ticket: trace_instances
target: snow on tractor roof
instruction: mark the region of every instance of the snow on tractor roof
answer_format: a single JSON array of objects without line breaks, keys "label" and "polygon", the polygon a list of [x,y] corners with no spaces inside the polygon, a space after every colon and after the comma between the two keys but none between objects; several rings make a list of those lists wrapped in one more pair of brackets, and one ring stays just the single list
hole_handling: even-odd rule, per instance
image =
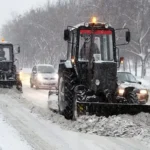
[{"label": "snow on tractor roof", "polygon": [[[71,27],[70,30],[71,31],[76,28],[79,28],[81,26],[89,26],[91,22],[82,22],[76,25]],[[110,26],[111,26],[111,25],[105,22],[96,22],[98,23],[94,23],[98,25],[99,24]]]},{"label": "snow on tractor roof", "polygon": [[72,27],[70,30],[72,30],[76,28],[80,28],[78,27],[86,25],[85,24],[85,22],[81,22],[83,23],[80,23]]},{"label": "snow on tractor roof", "polygon": [[5,44],[3,45],[8,44],[13,44],[7,41],[0,41],[0,44]]}]

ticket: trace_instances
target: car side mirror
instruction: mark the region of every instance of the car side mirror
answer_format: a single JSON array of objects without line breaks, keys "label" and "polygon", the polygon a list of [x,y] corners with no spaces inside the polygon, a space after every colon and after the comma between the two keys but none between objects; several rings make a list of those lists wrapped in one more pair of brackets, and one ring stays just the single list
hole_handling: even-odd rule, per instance
[{"label": "car side mirror", "polygon": [[67,29],[65,29],[64,32],[64,39],[65,41],[69,41],[70,39],[70,31]]},{"label": "car side mirror", "polygon": [[15,62],[18,62],[18,59],[15,59]]},{"label": "car side mirror", "polygon": [[140,81],[136,82],[139,84],[142,84],[142,82]]},{"label": "car side mirror", "polygon": [[38,72],[34,71],[33,70],[33,74],[36,74]]},{"label": "car side mirror", "polygon": [[130,31],[126,31],[126,40],[129,44],[131,37]]}]

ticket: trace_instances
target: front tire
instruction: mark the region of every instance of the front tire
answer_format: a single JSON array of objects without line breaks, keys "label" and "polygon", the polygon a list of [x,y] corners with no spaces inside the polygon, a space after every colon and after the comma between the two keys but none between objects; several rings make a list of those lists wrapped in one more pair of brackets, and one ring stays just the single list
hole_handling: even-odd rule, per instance
[{"label": "front tire", "polygon": [[36,90],[40,89],[39,88],[39,86],[37,85],[35,85]]},{"label": "front tire", "polygon": [[30,88],[33,88],[33,85],[32,82],[30,77]]},{"label": "front tire", "polygon": [[126,98],[129,104],[139,104],[138,98],[136,92],[135,91],[132,91],[128,92],[128,93],[125,98]]},{"label": "front tire", "polygon": [[71,72],[66,72],[62,75],[60,75],[59,83],[58,96],[58,103],[59,113],[64,115],[65,118],[69,120],[72,119],[74,119],[74,82],[75,84],[74,79],[75,77],[73,73]]}]

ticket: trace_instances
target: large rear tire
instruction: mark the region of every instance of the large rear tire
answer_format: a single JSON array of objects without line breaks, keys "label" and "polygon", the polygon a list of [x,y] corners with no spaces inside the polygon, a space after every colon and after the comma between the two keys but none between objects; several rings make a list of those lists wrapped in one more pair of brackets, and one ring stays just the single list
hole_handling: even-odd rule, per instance
[{"label": "large rear tire", "polygon": [[75,77],[73,73],[71,72],[65,72],[61,75],[60,76],[59,82],[58,97],[58,103],[59,113],[62,114],[65,118],[71,120],[69,119],[74,119],[74,93]]}]

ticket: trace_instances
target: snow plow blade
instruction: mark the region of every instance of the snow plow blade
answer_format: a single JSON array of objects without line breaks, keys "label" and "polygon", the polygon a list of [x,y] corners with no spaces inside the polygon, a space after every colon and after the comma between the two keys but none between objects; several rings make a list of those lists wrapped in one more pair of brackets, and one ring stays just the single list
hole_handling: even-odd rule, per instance
[{"label": "snow plow blade", "polygon": [[104,116],[108,117],[109,116],[123,114],[135,115],[142,112],[146,113],[150,113],[150,105],[146,105],[132,104],[128,104],[112,103],[95,103],[91,102],[93,103],[83,102],[77,102],[77,108],[80,112],[82,111],[83,113],[83,110],[85,115],[85,110],[87,113],[88,111],[90,115]]}]

